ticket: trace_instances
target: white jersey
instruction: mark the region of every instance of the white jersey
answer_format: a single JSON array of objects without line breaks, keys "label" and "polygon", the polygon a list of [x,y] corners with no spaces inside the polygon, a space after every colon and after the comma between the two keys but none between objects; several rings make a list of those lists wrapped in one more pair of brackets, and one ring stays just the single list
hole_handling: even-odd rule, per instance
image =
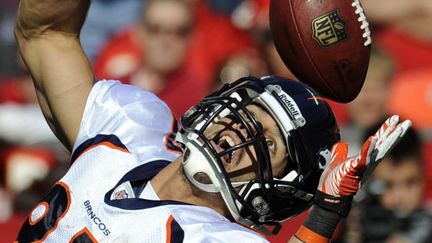
[{"label": "white jersey", "polygon": [[46,242],[229,242],[267,242],[262,236],[244,227],[230,221],[212,209],[173,201],[159,200],[149,181],[162,169],[179,156],[181,150],[173,143],[177,126],[176,122],[167,106],[153,94],[129,85],[124,85],[117,81],[99,81],[94,86],[89,96],[83,116],[79,133],[73,149],[71,167],[67,173],[51,190],[41,203],[36,206],[23,226],[17,240],[19,242],[41,241]]}]

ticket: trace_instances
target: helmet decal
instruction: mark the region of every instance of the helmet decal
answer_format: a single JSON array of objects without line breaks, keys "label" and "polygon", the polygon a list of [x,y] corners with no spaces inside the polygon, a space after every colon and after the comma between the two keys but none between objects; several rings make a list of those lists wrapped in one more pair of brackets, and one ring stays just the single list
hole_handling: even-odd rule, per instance
[{"label": "helmet decal", "polygon": [[331,161],[331,151],[328,149],[324,149],[319,151],[319,155],[320,155],[318,163],[320,169],[324,170]]}]

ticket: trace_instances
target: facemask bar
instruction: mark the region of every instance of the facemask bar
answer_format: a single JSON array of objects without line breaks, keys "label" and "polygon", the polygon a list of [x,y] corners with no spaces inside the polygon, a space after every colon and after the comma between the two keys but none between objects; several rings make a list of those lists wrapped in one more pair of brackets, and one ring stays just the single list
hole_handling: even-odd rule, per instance
[{"label": "facemask bar", "polygon": [[[234,98],[228,97],[213,97],[204,100],[196,110],[189,116],[194,116],[194,118],[187,117],[188,119],[206,121],[200,126],[199,130],[192,128],[194,126],[186,125],[184,124],[186,117],[182,118],[182,126],[185,131],[192,133],[197,134],[207,147],[211,149],[214,155],[220,160],[225,155],[239,149],[255,144],[264,137],[261,125],[257,122],[246,108],[238,101]],[[240,122],[246,130],[248,136],[248,140],[243,142],[223,151],[219,152],[216,151],[211,144],[209,139],[204,136],[204,133],[209,126],[215,123],[222,118],[220,114],[225,111],[229,109],[229,114],[233,114],[235,118],[240,120],[233,122]],[[244,116],[240,114],[239,109],[247,116],[247,121]]]},{"label": "facemask bar", "polygon": [[[259,124],[245,106],[251,103],[251,101],[247,101],[247,97],[242,96],[243,103],[232,97],[223,96],[221,97],[209,97],[188,112],[185,117],[181,118],[182,127],[186,132],[196,134],[199,138],[212,153],[219,168],[221,168],[221,176],[225,178],[229,181],[229,177],[224,169],[223,163],[221,160],[224,155],[231,152],[248,146],[253,145],[256,152],[257,166],[255,170],[257,174],[257,180],[263,189],[266,187],[271,187],[273,183],[272,178],[271,163],[269,154],[261,124]],[[237,119],[234,121],[242,124],[248,134],[247,140],[228,149],[218,153],[213,147],[209,139],[204,136],[204,133],[208,127],[216,122],[227,114],[231,114]],[[242,210],[246,210],[252,215],[258,216],[257,212],[254,210],[234,188],[233,184],[238,184],[238,182],[229,183],[228,188],[233,199],[242,205]]]}]

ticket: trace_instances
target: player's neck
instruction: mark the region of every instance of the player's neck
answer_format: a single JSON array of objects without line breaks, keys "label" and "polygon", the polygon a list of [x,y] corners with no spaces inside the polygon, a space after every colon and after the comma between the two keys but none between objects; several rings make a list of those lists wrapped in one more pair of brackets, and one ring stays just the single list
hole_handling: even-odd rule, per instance
[{"label": "player's neck", "polygon": [[151,180],[151,184],[158,197],[162,200],[170,200],[179,201],[195,205],[209,207],[226,216],[227,210],[225,209],[225,205],[220,195],[215,193],[207,193],[193,186],[186,178],[182,171],[182,166],[181,164],[182,158],[180,157],[162,170]]}]

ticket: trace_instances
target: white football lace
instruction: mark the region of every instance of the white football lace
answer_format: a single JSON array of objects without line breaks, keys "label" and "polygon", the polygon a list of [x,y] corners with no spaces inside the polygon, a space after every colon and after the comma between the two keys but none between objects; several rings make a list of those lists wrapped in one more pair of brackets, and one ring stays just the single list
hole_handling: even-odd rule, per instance
[{"label": "white football lace", "polygon": [[358,21],[362,23],[361,27],[360,27],[363,31],[364,29],[363,37],[366,38],[364,45],[365,46],[371,45],[372,41],[371,34],[369,27],[369,24],[366,18],[366,16],[359,0],[353,0],[352,6],[356,8],[355,14],[359,15]]}]

